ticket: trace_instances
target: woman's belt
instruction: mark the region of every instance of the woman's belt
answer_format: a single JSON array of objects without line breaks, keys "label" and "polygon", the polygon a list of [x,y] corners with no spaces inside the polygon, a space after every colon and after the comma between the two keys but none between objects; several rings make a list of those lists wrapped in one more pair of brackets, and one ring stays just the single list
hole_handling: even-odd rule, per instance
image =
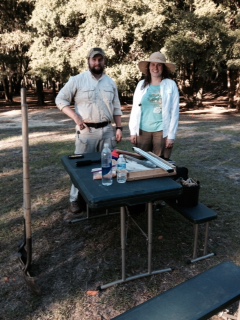
[{"label": "woman's belt", "polygon": [[94,123],[86,123],[88,122],[84,123],[89,127],[92,127],[96,129],[104,127],[111,123],[110,121],[104,121],[106,122]]}]

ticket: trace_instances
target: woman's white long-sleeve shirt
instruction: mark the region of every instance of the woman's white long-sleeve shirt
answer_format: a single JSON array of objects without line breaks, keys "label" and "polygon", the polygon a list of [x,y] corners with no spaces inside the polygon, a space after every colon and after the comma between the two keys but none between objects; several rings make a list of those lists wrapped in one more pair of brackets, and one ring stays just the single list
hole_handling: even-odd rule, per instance
[{"label": "woman's white long-sleeve shirt", "polygon": [[[163,136],[173,140],[175,139],[178,127],[179,113],[179,92],[176,84],[173,80],[169,79],[163,79],[160,86],[160,92],[162,99],[162,107],[163,129]],[[141,102],[144,95],[148,89],[149,85],[142,89],[142,87],[144,80],[141,80],[138,84],[135,90],[133,98],[133,103],[129,123],[130,135],[139,135],[139,131],[141,116]]]}]

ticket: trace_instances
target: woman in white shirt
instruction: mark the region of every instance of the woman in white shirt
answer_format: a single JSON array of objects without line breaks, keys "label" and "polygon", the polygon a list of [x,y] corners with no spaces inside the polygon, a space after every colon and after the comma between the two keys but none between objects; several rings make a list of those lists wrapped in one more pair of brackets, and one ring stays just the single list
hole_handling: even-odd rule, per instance
[{"label": "woman in white shirt", "polygon": [[175,66],[173,63],[167,62],[165,56],[160,52],[152,53],[147,61],[139,61],[138,66],[141,72],[145,75],[145,79],[139,82],[134,93],[132,110],[130,116],[129,126],[131,138],[131,142],[136,146],[145,151],[150,151],[159,156],[165,159],[169,159],[171,154],[175,139],[178,126],[179,114],[179,92],[176,83],[169,78],[169,74],[175,72]]}]

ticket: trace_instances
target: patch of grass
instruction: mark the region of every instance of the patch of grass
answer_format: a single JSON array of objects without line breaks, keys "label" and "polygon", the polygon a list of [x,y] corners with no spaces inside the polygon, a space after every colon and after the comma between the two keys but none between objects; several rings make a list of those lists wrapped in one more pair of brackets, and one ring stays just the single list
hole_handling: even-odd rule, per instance
[{"label": "patch of grass", "polygon": [[[61,157],[74,152],[74,138],[73,129],[68,126],[39,127],[29,130],[30,153],[29,157],[30,171],[32,223],[33,263],[31,271],[41,289],[41,295],[34,295],[26,284],[17,256],[18,246],[23,238],[23,195],[21,129],[4,129],[1,138],[0,153],[0,198],[4,200],[1,207],[0,220],[0,294],[1,320],[22,319],[29,320],[66,319],[97,320],[109,319],[223,261],[231,260],[240,265],[239,203],[238,198],[240,179],[238,174],[239,166],[238,159],[239,145],[236,139],[239,135],[239,115],[224,117],[219,116],[212,119],[211,115],[201,115],[181,114],[178,137],[175,144],[172,156],[178,166],[186,166],[189,170],[189,176],[200,181],[200,201],[218,211],[218,219],[210,225],[209,251],[217,252],[217,256],[189,266],[185,261],[192,256],[193,234],[191,225],[167,205],[154,212],[153,245],[153,269],[174,267],[174,271],[140,279],[112,287],[99,293],[97,297],[91,297],[86,294],[87,290],[96,290],[98,285],[113,281],[121,277],[120,218],[118,214],[100,219],[96,218],[71,226],[63,224],[63,216],[68,210],[68,199],[71,182],[61,163]],[[127,255],[127,276],[147,271],[147,241],[129,220]],[[129,140],[128,119],[129,113],[125,111],[123,141],[116,146],[121,150],[133,151]],[[142,213],[134,217],[144,231],[148,232],[146,215]]]}]

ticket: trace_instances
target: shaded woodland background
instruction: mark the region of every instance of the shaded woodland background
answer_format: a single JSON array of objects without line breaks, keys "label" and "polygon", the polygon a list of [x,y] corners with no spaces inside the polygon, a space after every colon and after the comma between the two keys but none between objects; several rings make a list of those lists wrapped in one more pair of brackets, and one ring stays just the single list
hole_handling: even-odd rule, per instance
[{"label": "shaded woodland background", "polygon": [[2,0],[0,4],[0,97],[8,103],[14,103],[14,95],[18,95],[22,86],[35,90],[38,96],[38,105],[44,105],[44,98],[42,88],[49,90],[55,95],[58,89],[67,81],[69,77],[86,69],[86,54],[91,47],[100,46],[105,50],[108,57],[107,66],[107,72],[117,83],[122,103],[129,103],[136,84],[142,76],[137,67],[137,62],[148,57],[152,52],[160,50],[166,55],[169,60],[177,64],[177,70],[174,76],[187,107],[203,107],[204,94],[209,93],[215,98],[226,96],[228,108],[235,108],[239,111],[239,99],[240,33],[239,29],[240,21],[239,8],[240,4],[238,0],[207,1],[201,0],[180,0],[176,1],[142,0],[121,0],[117,1],[103,0]]}]

